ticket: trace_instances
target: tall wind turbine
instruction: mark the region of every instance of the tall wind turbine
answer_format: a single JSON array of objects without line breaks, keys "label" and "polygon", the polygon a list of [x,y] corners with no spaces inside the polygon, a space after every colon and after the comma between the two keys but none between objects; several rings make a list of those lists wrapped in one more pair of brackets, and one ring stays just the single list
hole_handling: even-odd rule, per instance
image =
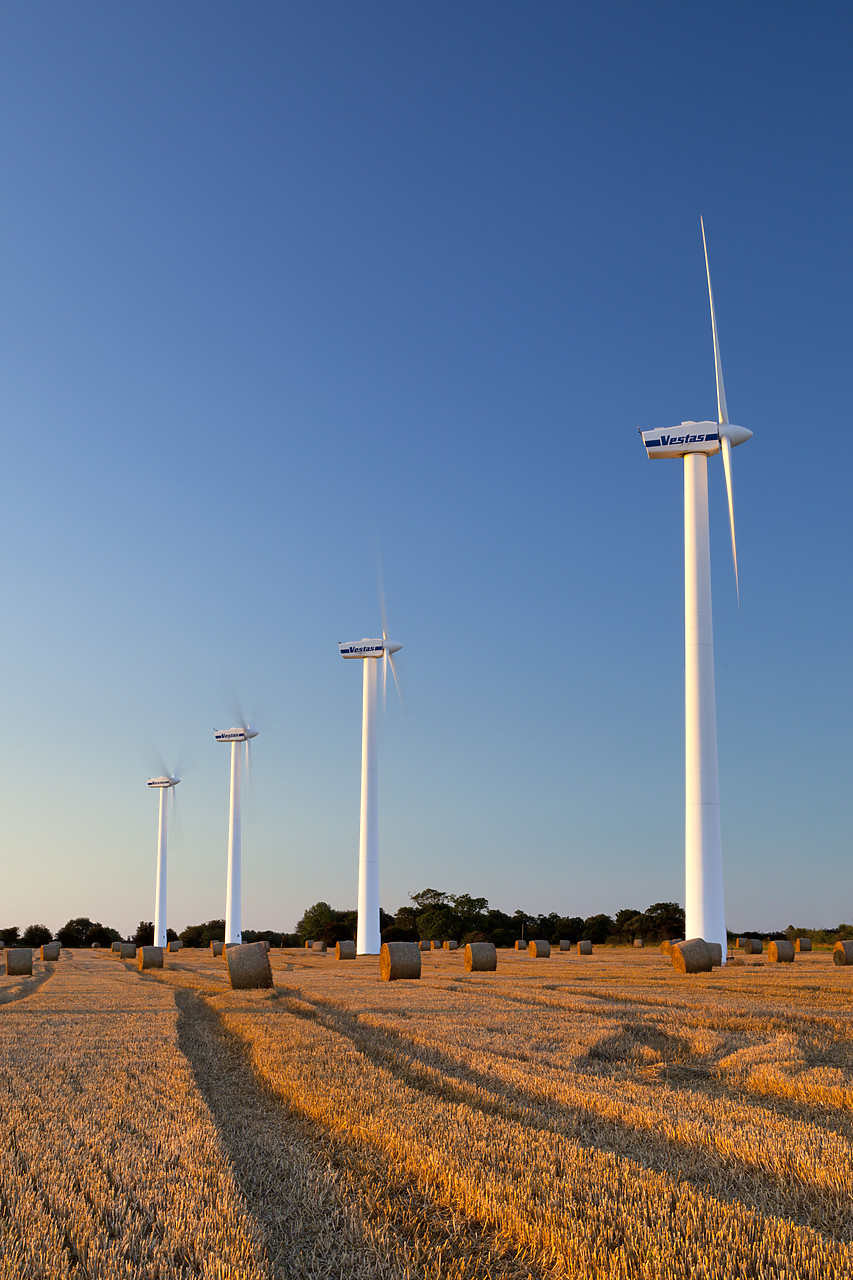
[{"label": "tall wind turbine", "polygon": [[154,946],[165,947],[167,943],[167,833],[168,815],[166,795],[174,796],[173,788],[182,781],[177,777],[165,775],[148,779],[147,786],[159,790],[159,811],[154,921]]},{"label": "tall wind turbine", "polygon": [[724,908],[714,673],[707,475],[708,457],[722,452],[736,586],[739,593],[732,486],[731,448],[747,441],[754,433],[729,421],[722,372],[717,327],[703,222],[700,218],[709,292],[717,389],[718,421],[686,422],[669,430],[640,431],[649,458],[684,458],[685,615],[685,793],[686,935],[721,944],[724,963],[727,945]]},{"label": "tall wind turbine", "polygon": [[231,744],[231,766],[226,913],[225,944],[242,942],[241,923],[241,813],[242,769],[241,748],[245,745],[247,775],[249,759],[249,741],[258,735],[258,731],[251,729],[246,722],[239,727],[233,727],[227,730],[215,730],[215,741]]},{"label": "tall wind turbine", "polygon": [[387,684],[387,670],[390,666],[398,694],[400,687],[393,655],[402,648],[402,644],[389,642],[383,601],[383,630],[381,639],[365,639],[352,643],[338,645],[344,659],[363,659],[363,710],[358,902],[357,955],[376,955],[381,951],[379,884],[377,743],[376,730],[378,681],[377,672],[380,659],[383,665],[383,700]]}]

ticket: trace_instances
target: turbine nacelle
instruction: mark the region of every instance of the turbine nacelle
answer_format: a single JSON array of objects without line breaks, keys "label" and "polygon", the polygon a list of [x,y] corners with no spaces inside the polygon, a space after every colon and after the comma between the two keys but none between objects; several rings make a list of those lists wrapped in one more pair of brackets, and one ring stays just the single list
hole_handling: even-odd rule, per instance
[{"label": "turbine nacelle", "polygon": [[247,727],[233,727],[226,730],[214,730],[215,741],[228,743],[235,742],[243,742],[258,736],[258,732]]},{"label": "turbine nacelle", "polygon": [[722,437],[727,438],[733,447],[747,441],[753,434],[749,429],[730,423],[720,424],[709,421],[696,422],[686,421],[677,426],[666,430],[654,429],[640,432],[649,459],[681,458],[690,453],[703,453],[709,456],[720,452]]},{"label": "turbine nacelle", "polygon": [[377,659],[382,658],[384,654],[393,654],[401,650],[402,644],[391,642],[384,638],[378,639],[364,638],[360,641],[348,643],[339,643],[339,648],[342,656],[346,659],[363,659],[372,658]]},{"label": "turbine nacelle", "polygon": [[176,777],[171,777],[163,775],[163,776],[148,779],[147,783],[148,787],[157,788],[166,788],[175,786],[179,784],[181,780]]}]

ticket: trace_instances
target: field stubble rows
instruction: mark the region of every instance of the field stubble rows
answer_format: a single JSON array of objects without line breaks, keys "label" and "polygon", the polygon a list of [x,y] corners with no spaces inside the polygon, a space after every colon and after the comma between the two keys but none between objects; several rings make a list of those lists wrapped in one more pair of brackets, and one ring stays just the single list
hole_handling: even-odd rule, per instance
[{"label": "field stubble rows", "polygon": [[70,953],[26,984],[0,978],[0,1096],[4,1142],[0,1168],[0,1240],[6,1277],[184,1277],[507,1277],[707,1278],[762,1277],[832,1280],[853,1274],[853,1037],[850,975],[819,952],[782,968],[758,962],[692,978],[677,977],[658,954],[613,950],[586,959],[562,954],[543,961],[501,952],[498,973],[466,975],[459,954],[427,954],[420,982],[380,984],[375,959],[337,964],[332,957],[272,954],[273,991],[231,992],[222,960],[187,951],[162,971],[142,975],[107,955]]}]

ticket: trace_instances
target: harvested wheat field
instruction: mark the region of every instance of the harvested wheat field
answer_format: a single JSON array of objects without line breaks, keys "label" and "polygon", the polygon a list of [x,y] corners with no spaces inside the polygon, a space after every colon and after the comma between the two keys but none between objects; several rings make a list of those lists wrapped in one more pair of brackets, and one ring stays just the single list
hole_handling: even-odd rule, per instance
[{"label": "harvested wheat field", "polygon": [[5,1278],[339,1277],[516,1278],[723,1280],[740,1277],[830,1280],[853,1275],[853,969],[833,967],[829,954],[798,955],[795,965],[768,965],[763,957],[698,976],[679,976],[659,952],[629,949],[543,957],[500,951],[497,972],[466,973],[461,952],[424,952],[421,980],[380,983],[378,958],[338,963],[332,955],[272,952],[273,990],[231,991],[223,958],[185,950],[145,973],[104,953],[63,952],[59,964],[34,963],[33,978],[0,978],[0,1116],[0,1250]]}]

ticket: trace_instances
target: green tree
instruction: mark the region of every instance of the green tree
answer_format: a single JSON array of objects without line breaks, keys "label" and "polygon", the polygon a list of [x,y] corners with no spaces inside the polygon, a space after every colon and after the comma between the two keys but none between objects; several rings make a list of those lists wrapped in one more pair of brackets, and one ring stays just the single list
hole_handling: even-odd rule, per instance
[{"label": "green tree", "polygon": [[46,926],[39,924],[30,924],[25,930],[21,941],[23,946],[34,947],[39,947],[51,942],[54,938],[51,932]]},{"label": "green tree", "polygon": [[148,946],[152,946],[154,942],[154,926],[153,921],[140,921],[132,940],[137,947]]},{"label": "green tree", "polygon": [[327,927],[333,922],[334,914],[333,910],[328,902],[320,901],[307,909],[296,925],[296,932],[302,941],[309,940],[322,940],[322,936]]},{"label": "green tree", "polygon": [[14,947],[18,945],[20,938],[20,931],[18,926],[10,926],[0,930],[0,937],[6,947]]},{"label": "green tree", "polygon": [[614,931],[614,923],[611,917],[603,913],[599,913],[586,919],[584,923],[585,938],[595,945],[602,945]]},{"label": "green tree", "polygon": [[103,947],[109,947],[113,941],[121,941],[121,936],[119,932],[98,922],[92,922],[87,916],[70,919],[55,935],[63,947],[71,947],[76,948],[90,946],[95,943]]},{"label": "green tree", "polygon": [[646,940],[662,941],[666,938],[684,937],[685,929],[685,915],[684,910],[677,902],[659,902],[649,906],[644,914],[646,925]]}]

